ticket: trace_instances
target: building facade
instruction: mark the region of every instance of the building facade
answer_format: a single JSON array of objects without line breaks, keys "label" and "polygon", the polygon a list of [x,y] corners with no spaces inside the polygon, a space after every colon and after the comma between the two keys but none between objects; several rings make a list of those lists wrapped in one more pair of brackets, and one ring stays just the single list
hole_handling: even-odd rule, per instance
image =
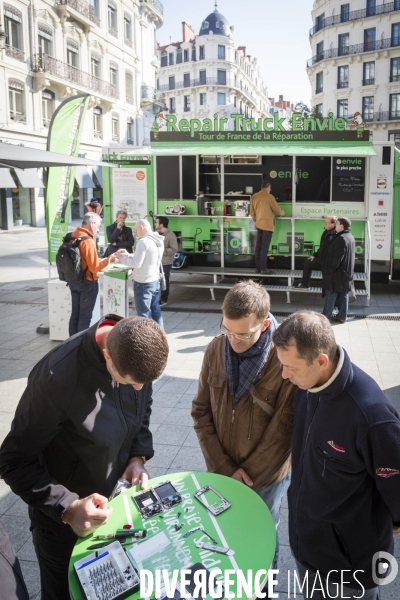
[{"label": "building facade", "polygon": [[270,117],[270,102],[268,98],[267,89],[260,73],[256,58],[249,56],[245,47],[236,45],[233,34],[234,28],[230,26],[226,18],[219,13],[216,5],[215,11],[206,17],[202,23],[198,36],[186,23],[182,23],[182,41],[157,48],[160,65],[157,77],[157,92],[164,98],[170,113],[176,114],[177,119],[208,118],[217,112],[221,117],[229,119],[227,128],[232,130],[234,121],[229,116],[234,113],[240,113],[250,118]]},{"label": "building facade", "polygon": [[389,2],[382,0],[353,0],[347,3],[340,0],[314,0],[312,15],[314,25],[310,31],[310,42],[313,56],[307,61],[307,70],[312,89],[312,105],[324,116],[331,112],[337,116],[362,118],[372,132],[374,141],[386,141],[393,139],[400,143],[400,0]]},{"label": "building facade", "polygon": [[[163,24],[163,6],[159,0],[39,0],[34,3],[23,0],[8,0],[0,3],[1,20],[6,36],[6,46],[0,53],[0,105],[1,141],[46,150],[48,128],[53,113],[63,100],[79,93],[88,93],[91,97],[80,148],[80,155],[93,159],[100,159],[102,147],[117,144],[142,145],[154,117],[149,115],[155,96],[155,78],[158,61],[156,49],[156,30]],[[25,224],[44,226],[44,193],[42,188],[23,188],[12,170],[16,188],[2,188],[2,210],[0,216],[0,227],[8,229],[18,216]],[[83,215],[83,204],[94,195],[101,198],[101,181],[90,174],[75,185],[71,216],[76,217]],[[12,196],[14,215],[5,214],[5,195]]]}]

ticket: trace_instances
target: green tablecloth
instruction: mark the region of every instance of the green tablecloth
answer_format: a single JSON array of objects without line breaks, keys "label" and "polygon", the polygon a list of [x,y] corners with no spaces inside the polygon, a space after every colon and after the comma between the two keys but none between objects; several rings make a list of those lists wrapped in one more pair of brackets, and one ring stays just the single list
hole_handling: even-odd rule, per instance
[{"label": "green tablecloth", "polygon": [[[199,562],[209,569],[218,568],[222,570],[241,570],[247,576],[247,570],[251,569],[254,577],[258,570],[270,568],[275,552],[276,537],[273,519],[267,507],[258,495],[245,485],[227,477],[203,472],[187,472],[167,475],[152,479],[148,487],[164,480],[171,480],[183,497],[183,502],[170,510],[162,513],[164,518],[157,517],[142,520],[139,512],[131,497],[138,487],[125,491],[112,501],[113,513],[106,524],[97,529],[95,535],[111,533],[129,523],[137,529],[147,529],[148,537],[163,530],[171,540],[174,554],[173,561],[168,558],[171,569],[179,569],[187,568],[187,557],[190,556],[190,565]],[[231,508],[215,517],[193,496],[194,492],[205,485],[211,485],[231,503]],[[69,581],[71,596],[74,600],[83,600],[83,596],[73,569],[73,563],[94,551],[86,548],[94,543],[93,536],[78,540],[72,553],[69,570]],[[210,541],[201,530],[184,539],[184,534],[191,529],[200,525],[216,541],[218,546],[229,547],[235,551],[234,556],[226,556],[221,554],[198,549],[194,544],[195,540]],[[134,599],[140,599],[139,591],[128,597]],[[174,524],[185,523],[177,533]],[[234,574],[231,578],[235,583],[232,589],[236,589],[236,580]],[[157,568],[168,568],[160,563]],[[181,516],[177,517],[179,511]]]}]

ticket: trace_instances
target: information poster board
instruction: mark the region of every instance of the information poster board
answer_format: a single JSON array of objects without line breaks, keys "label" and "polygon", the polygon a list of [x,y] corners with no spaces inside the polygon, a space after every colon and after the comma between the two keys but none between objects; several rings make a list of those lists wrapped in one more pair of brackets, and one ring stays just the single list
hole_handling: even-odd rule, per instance
[{"label": "information poster board", "polygon": [[124,209],[127,213],[127,223],[135,223],[141,219],[145,218],[147,214],[147,173],[145,168],[116,168],[112,170],[113,178],[113,200],[114,212]]},{"label": "information poster board", "polygon": [[381,152],[376,156],[371,157],[370,162],[369,208],[369,212],[368,217],[370,222],[371,232],[371,256],[372,260],[382,260],[389,261],[391,257],[392,222],[393,200],[393,163],[387,165],[383,165]]},{"label": "information poster board", "polygon": [[365,186],[365,158],[358,157],[354,158],[342,157],[333,157],[332,198],[332,202],[364,202]]}]

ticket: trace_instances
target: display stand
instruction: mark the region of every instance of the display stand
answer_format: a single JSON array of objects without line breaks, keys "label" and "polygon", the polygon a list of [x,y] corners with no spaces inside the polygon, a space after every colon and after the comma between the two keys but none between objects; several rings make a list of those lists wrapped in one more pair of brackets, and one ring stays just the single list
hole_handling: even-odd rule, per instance
[{"label": "display stand", "polygon": [[[183,498],[183,502],[159,515],[147,519],[142,517],[131,495],[139,490],[139,485],[126,490],[109,503],[114,508],[106,524],[98,528],[94,535],[105,535],[114,533],[125,525],[130,525],[137,529],[145,529],[147,533],[146,539],[137,543],[129,542],[124,546],[127,557],[132,556],[131,549],[133,549],[134,566],[139,572],[143,569],[156,570],[166,569],[170,578],[172,572],[190,568],[194,564],[200,563],[211,572],[215,569],[231,570],[232,590],[236,589],[237,575],[240,570],[246,578],[248,570],[252,571],[253,585],[258,571],[269,569],[274,559],[276,540],[275,526],[271,514],[263,500],[253,490],[234,479],[202,471],[170,474],[150,480],[148,488],[163,480],[170,480]],[[84,600],[74,569],[74,563],[94,552],[87,548],[96,542],[92,536],[78,539],[72,554],[69,567],[69,579],[70,595],[73,600]],[[231,504],[230,508],[215,516],[193,495],[205,486],[211,486]],[[212,542],[217,546],[232,550],[229,556],[210,549],[200,549],[199,544]],[[139,600],[140,595],[138,591],[122,597]],[[260,575],[261,588],[266,581],[266,573]],[[151,553],[143,549],[148,548],[148,540],[153,547]],[[159,538],[165,543],[158,543]],[[99,551],[105,553],[106,548]]]},{"label": "display stand", "polygon": [[[57,279],[48,281],[48,299],[49,321],[49,339],[55,341],[63,341],[69,337],[69,321],[72,309],[71,302],[71,293],[66,282]],[[92,316],[91,325],[100,320],[100,294],[98,294]]]},{"label": "display stand", "polygon": [[103,314],[113,313],[124,318],[129,317],[129,287],[128,282],[132,269],[120,263],[111,263],[103,272]]}]

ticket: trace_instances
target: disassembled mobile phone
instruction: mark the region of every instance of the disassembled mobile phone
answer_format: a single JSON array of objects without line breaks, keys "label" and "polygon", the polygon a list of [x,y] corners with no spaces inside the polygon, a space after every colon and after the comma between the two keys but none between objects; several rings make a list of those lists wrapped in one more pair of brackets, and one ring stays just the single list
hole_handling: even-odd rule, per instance
[{"label": "disassembled mobile phone", "polygon": [[110,501],[117,496],[123,491],[132,487],[132,483],[131,483],[127,480],[123,478],[122,478],[120,479],[119,479],[111,494],[109,498],[109,502]]},{"label": "disassembled mobile phone", "polygon": [[162,481],[154,486],[153,488],[133,494],[132,497],[140,512],[143,518],[149,518],[155,516],[163,511],[171,508],[182,502],[182,497],[170,481]]},{"label": "disassembled mobile phone", "polygon": [[139,510],[143,518],[147,519],[152,517],[158,514],[163,511],[163,506],[159,498],[154,491],[150,487],[150,489],[133,494],[132,498]]},{"label": "disassembled mobile phone", "polygon": [[182,497],[170,481],[162,481],[154,486],[152,488],[160,499],[165,509],[169,509],[173,507],[182,502]]},{"label": "disassembled mobile phone", "polygon": [[[231,504],[218,492],[211,486],[205,486],[200,489],[194,493],[194,497],[202,503],[205,508],[215,516],[217,516],[231,507]],[[218,497],[216,501],[214,495]]]},{"label": "disassembled mobile phone", "polygon": [[125,597],[127,592],[135,592],[139,590],[140,586],[140,581],[136,571],[128,559],[120,543],[117,541],[108,545],[103,549],[89,555],[74,564],[74,569],[84,596],[88,600],[113,600],[123,596]]},{"label": "disassembled mobile phone", "polygon": [[211,551],[229,556],[233,555],[235,553],[232,549],[215,545],[207,542],[204,542],[196,541],[195,544],[197,548]]}]

